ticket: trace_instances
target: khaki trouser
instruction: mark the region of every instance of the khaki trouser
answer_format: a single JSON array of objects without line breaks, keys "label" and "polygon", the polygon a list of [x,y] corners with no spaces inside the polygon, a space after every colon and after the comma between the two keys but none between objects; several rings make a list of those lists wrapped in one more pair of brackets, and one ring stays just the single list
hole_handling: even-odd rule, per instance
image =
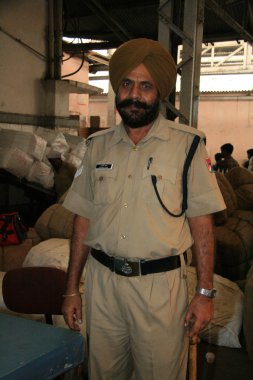
[{"label": "khaki trouser", "polygon": [[89,380],[130,380],[134,372],[135,380],[185,380],[188,354],[188,340],[185,335],[184,326],[184,321],[187,305],[187,286],[185,278],[182,274],[184,268],[178,269],[163,273],[128,278],[114,273],[96,261],[93,257],[89,257],[86,275],[86,282],[87,332],[89,336]]}]

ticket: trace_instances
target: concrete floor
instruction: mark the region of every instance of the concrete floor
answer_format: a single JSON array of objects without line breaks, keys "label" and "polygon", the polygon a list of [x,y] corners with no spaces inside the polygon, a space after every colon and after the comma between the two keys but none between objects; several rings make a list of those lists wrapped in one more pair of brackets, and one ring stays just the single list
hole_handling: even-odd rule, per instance
[{"label": "concrete floor", "polygon": [[[250,360],[247,353],[244,349],[238,349],[216,346],[201,342],[198,346],[198,359],[197,376],[197,380],[253,380],[253,361]],[[207,352],[213,352],[215,355],[215,359],[214,363],[210,364],[207,363],[205,356]]]},{"label": "concrete floor", "polygon": [[[246,351],[243,349],[237,349],[217,346],[215,345],[211,345],[207,343],[202,342],[198,344],[197,365],[197,380],[253,380],[253,362],[249,358]],[[215,355],[215,361],[211,364],[207,363],[205,356],[207,352],[213,352]],[[82,374],[78,380],[88,380],[88,376],[86,370],[85,373]]]}]

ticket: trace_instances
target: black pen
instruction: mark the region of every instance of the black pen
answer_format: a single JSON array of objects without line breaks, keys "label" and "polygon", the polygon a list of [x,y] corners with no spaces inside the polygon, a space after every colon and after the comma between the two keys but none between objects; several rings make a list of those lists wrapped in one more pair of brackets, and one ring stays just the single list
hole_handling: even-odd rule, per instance
[{"label": "black pen", "polygon": [[151,169],[150,168],[150,164],[151,165],[153,161],[153,157],[150,157],[148,160],[147,166],[147,170]]}]

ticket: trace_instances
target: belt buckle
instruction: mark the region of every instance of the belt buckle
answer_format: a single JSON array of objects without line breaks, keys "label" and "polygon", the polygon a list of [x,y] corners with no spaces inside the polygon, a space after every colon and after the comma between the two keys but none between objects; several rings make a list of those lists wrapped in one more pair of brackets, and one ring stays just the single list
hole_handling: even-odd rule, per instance
[{"label": "belt buckle", "polygon": [[120,275],[127,276],[137,276],[141,274],[140,265],[140,261],[136,262],[127,261],[126,259],[115,257],[114,260],[114,269],[115,273]]}]

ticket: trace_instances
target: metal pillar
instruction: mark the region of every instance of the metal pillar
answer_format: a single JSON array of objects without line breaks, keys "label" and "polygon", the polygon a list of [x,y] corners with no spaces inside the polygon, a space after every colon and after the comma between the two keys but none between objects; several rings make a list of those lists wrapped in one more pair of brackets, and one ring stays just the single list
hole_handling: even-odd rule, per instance
[{"label": "metal pillar", "polygon": [[182,57],[181,78],[180,111],[188,121],[189,125],[196,128],[197,127],[198,115],[199,89],[200,77],[201,57],[204,19],[204,0],[185,0],[184,17],[184,22],[183,29],[185,34],[191,39],[192,43],[190,44],[184,40],[183,43]]},{"label": "metal pillar", "polygon": [[[173,0],[161,0],[158,12],[160,17],[159,20],[159,35],[158,39],[171,51],[176,47],[170,44],[170,35],[172,30],[182,41],[183,46],[182,53],[182,60],[178,65],[178,71],[181,75],[180,109],[176,110],[174,106],[168,100],[165,105],[176,114],[181,122],[197,128],[198,110],[199,86],[202,43],[203,33],[204,11],[204,0],[189,0],[181,1],[181,3],[184,7],[183,12],[184,16],[183,26],[182,28],[173,22]],[[177,0],[177,6],[180,1],[181,0]],[[167,29],[163,28],[166,24]]]},{"label": "metal pillar", "polygon": [[62,0],[48,0],[48,67],[46,75],[47,79],[61,79],[62,52],[62,34],[63,36],[62,27]]},{"label": "metal pillar", "polygon": [[55,79],[61,79],[61,75],[62,55],[62,38],[63,34],[62,27],[62,11],[63,7],[62,4],[62,0],[55,0],[55,39],[54,43],[55,49],[55,54],[54,71]]},{"label": "metal pillar", "polygon": [[[164,46],[164,48],[171,52],[172,50],[171,36],[170,29],[168,29],[167,24],[162,22],[159,22],[158,27],[158,39],[160,43]],[[167,15],[171,15],[173,12],[173,7],[174,1],[160,1],[160,6],[159,10],[163,12],[163,13]],[[166,117],[167,113],[167,107],[165,102],[162,102],[161,105],[160,110],[162,114]]]},{"label": "metal pillar", "polygon": [[[116,120],[116,116],[115,111],[116,113],[115,106],[115,95],[110,82],[109,80],[108,97],[108,106],[107,123],[107,127],[110,127],[115,125]],[[113,50],[108,50],[108,55],[110,58],[113,53],[115,51],[112,49]]]}]

